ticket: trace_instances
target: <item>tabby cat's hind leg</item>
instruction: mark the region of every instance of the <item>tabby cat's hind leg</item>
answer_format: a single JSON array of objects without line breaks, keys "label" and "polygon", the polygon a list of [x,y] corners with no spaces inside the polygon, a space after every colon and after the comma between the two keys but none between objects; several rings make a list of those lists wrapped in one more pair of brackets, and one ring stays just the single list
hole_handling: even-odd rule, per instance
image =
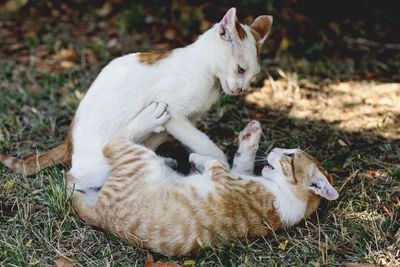
[{"label": "tabby cat's hind leg", "polygon": [[262,132],[261,126],[259,122],[255,120],[253,120],[240,132],[239,137],[239,147],[235,155],[233,162],[232,168],[232,172],[239,174],[252,174],[254,169],[254,163],[257,151],[259,146],[259,142]]}]

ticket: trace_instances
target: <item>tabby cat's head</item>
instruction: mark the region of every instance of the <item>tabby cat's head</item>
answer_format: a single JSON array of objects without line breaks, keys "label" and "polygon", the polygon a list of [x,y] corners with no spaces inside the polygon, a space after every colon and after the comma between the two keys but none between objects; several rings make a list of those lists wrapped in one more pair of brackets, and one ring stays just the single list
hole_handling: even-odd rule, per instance
[{"label": "tabby cat's head", "polygon": [[298,149],[286,149],[274,148],[268,156],[268,163],[261,172],[263,176],[269,179],[274,179],[276,183],[280,184],[283,186],[288,186],[297,197],[307,202],[308,204],[309,214],[315,211],[322,197],[328,200],[336,200],[339,196],[338,192],[332,186],[333,178],[326,171],[313,157]]},{"label": "tabby cat's head", "polygon": [[221,87],[226,94],[235,95],[248,90],[252,79],[260,70],[259,54],[261,47],[267,36],[271,28],[272,22],[272,16],[258,16],[250,26],[240,24],[236,16],[236,8],[231,8],[225,15],[221,21],[216,25],[221,39],[223,40],[224,48],[219,51],[219,56],[223,57],[221,61],[224,64],[220,68],[217,75],[221,83]]}]

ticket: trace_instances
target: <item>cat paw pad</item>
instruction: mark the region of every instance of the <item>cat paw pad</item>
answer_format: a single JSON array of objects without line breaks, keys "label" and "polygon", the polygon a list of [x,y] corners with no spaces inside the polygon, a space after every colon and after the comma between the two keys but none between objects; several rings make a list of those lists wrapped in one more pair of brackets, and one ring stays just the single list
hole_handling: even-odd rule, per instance
[{"label": "cat paw pad", "polygon": [[[249,150],[253,151],[258,149],[258,146],[259,142],[262,132],[261,126],[259,122],[255,120],[254,120],[247,124],[247,126],[240,132],[239,137],[239,143],[242,151]],[[240,153],[234,156],[239,157],[240,157]]]}]

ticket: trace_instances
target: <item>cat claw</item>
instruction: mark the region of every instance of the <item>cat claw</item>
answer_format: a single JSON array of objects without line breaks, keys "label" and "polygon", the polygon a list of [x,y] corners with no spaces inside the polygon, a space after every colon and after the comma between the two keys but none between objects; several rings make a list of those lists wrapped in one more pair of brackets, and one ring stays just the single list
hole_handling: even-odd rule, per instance
[{"label": "cat claw", "polygon": [[167,109],[168,105],[166,103],[160,102],[153,102],[146,107],[145,107],[143,111],[139,113],[137,118],[140,119],[141,123],[147,125],[148,128],[149,126],[149,131],[151,131],[157,133],[164,132],[165,130],[164,124],[170,119],[170,115],[168,110]]},{"label": "cat claw", "polygon": [[166,130],[164,126],[160,126],[156,127],[153,131],[153,132],[158,133],[164,132]]}]

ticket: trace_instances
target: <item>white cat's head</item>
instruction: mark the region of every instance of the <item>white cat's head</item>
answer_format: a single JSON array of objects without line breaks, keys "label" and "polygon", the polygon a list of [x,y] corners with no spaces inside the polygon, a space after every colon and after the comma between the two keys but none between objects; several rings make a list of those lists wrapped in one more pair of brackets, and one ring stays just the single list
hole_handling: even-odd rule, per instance
[{"label": "white cat's head", "polygon": [[252,79],[260,70],[260,61],[259,56],[261,47],[270,31],[273,20],[271,16],[258,16],[250,26],[240,24],[236,16],[236,8],[231,8],[225,15],[221,21],[216,25],[219,35],[223,42],[223,46],[225,51],[221,51],[221,60],[217,76],[220,80],[221,86],[224,92],[229,95],[236,95],[240,93],[248,91]]}]

